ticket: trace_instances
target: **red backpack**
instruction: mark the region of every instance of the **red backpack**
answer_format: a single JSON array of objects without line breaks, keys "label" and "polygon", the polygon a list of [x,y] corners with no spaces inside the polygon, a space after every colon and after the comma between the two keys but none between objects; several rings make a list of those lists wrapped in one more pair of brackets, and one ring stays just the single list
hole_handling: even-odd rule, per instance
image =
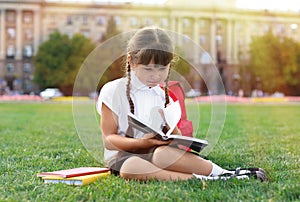
[{"label": "red backpack", "polygon": [[[169,81],[168,83],[169,91],[169,95],[174,101],[178,100],[180,104],[181,108],[181,118],[177,125],[181,132],[183,136],[188,136],[192,137],[193,133],[193,126],[191,121],[187,120],[186,108],[185,103],[185,95],[182,87],[178,81]],[[163,87],[163,85],[160,86]]]}]

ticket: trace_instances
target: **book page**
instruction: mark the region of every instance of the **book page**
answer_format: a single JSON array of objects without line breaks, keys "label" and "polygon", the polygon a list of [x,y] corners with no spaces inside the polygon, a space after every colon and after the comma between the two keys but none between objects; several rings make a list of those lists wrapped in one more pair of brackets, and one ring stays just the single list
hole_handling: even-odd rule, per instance
[{"label": "book page", "polygon": [[177,125],[180,120],[181,116],[181,108],[178,100],[173,103],[172,103],[165,108],[163,108],[163,112],[165,119],[165,120],[169,127],[170,128],[166,134],[166,136],[169,136],[173,131]]},{"label": "book page", "polygon": [[161,135],[162,137],[166,135],[160,130],[156,130],[133,114],[131,113],[129,113],[128,116],[128,122],[129,126],[131,126],[136,129],[144,133],[152,133]]},{"label": "book page", "polygon": [[165,124],[163,117],[162,112],[161,114],[162,108],[158,106],[151,108],[149,122],[150,127],[157,131],[162,131],[162,126],[164,122]]}]

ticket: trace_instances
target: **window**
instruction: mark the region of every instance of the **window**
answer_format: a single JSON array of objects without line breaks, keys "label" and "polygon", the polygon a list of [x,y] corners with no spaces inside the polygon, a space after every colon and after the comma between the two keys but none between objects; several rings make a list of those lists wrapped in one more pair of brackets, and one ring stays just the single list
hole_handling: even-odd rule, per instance
[{"label": "window", "polygon": [[26,73],[30,73],[32,71],[31,64],[29,63],[24,63],[23,66],[23,71]]},{"label": "window", "polygon": [[162,28],[163,26],[164,28],[168,27],[168,19],[167,18],[162,18],[161,21]]},{"label": "window", "polygon": [[12,63],[8,63],[6,67],[7,69],[8,74],[9,73],[13,73],[14,71],[14,64]]},{"label": "window", "polygon": [[116,25],[120,25],[121,23],[121,18],[119,16],[115,16],[114,18]]},{"label": "window", "polygon": [[151,18],[146,18],[145,21],[146,26],[149,26],[153,24],[153,22]]},{"label": "window", "polygon": [[298,24],[294,23],[290,25],[290,28],[294,31],[296,31],[298,28]]},{"label": "window", "polygon": [[137,19],[134,17],[130,17],[129,21],[130,19],[130,24],[133,28],[134,27],[138,25]]},{"label": "window", "polygon": [[184,19],[183,20],[183,24],[184,28],[186,28],[190,27],[190,20],[186,18]]},{"label": "window", "polygon": [[222,43],[222,36],[221,35],[217,35],[216,38],[217,45],[221,45]]},{"label": "window", "polygon": [[97,24],[100,25],[105,25],[106,21],[104,16],[99,16]]},{"label": "window", "polygon": [[29,12],[25,12],[24,14],[23,21],[25,24],[29,24],[33,22],[33,18],[32,13]]},{"label": "window", "polygon": [[32,30],[28,28],[24,30],[25,39],[27,40],[31,40],[33,37]]},{"label": "window", "polygon": [[82,21],[83,19],[82,23],[83,25],[87,25],[88,23],[88,16],[84,15]]},{"label": "window", "polygon": [[15,32],[15,28],[7,28],[7,33],[8,39],[15,39],[16,33]]},{"label": "window", "polygon": [[28,92],[30,92],[32,89],[33,88],[31,80],[27,79],[25,79],[24,82],[24,90]]},{"label": "window", "polygon": [[20,86],[22,85],[22,80],[20,79],[16,79],[14,80],[13,81],[13,89],[17,89],[21,87]]},{"label": "window", "polygon": [[7,50],[7,57],[9,58],[13,58],[15,54],[15,49],[14,45],[8,45]]},{"label": "window", "polygon": [[6,17],[7,22],[10,23],[15,23],[16,19],[16,13],[13,11],[8,11]]},{"label": "window", "polygon": [[72,25],[72,17],[71,16],[67,16],[67,20],[66,24],[68,25]]},{"label": "window", "polygon": [[200,35],[200,45],[202,45],[206,44],[206,36],[204,35]]},{"label": "window", "polygon": [[212,61],[210,56],[208,52],[203,52],[200,57],[200,63],[203,64],[210,64],[211,62]]},{"label": "window", "polygon": [[24,54],[23,52],[24,57],[30,58],[30,56],[31,58],[33,54],[32,47],[31,45],[25,45],[24,50]]}]

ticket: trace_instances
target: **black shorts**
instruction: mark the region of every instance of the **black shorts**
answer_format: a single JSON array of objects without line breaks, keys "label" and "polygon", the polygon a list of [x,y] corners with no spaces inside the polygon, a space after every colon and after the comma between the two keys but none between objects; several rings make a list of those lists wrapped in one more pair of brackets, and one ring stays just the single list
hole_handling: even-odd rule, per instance
[{"label": "black shorts", "polygon": [[113,174],[118,176],[120,174],[120,170],[124,162],[129,158],[134,156],[139,157],[145,160],[150,161],[152,160],[153,154],[153,153],[156,148],[152,148],[148,150],[147,151],[147,152],[144,151],[140,153],[120,152],[122,151],[120,151],[117,155],[117,157],[113,159],[108,162],[108,167],[110,168],[110,172]]}]

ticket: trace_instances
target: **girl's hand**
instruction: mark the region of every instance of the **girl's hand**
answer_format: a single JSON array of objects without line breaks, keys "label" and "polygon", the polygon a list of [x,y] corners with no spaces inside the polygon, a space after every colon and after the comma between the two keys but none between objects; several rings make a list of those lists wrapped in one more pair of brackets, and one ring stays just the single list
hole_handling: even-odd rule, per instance
[{"label": "girl's hand", "polygon": [[145,134],[143,138],[139,139],[141,140],[140,144],[141,142],[141,148],[150,148],[156,146],[158,146],[167,145],[171,143],[171,140],[167,141],[164,141],[153,138],[155,137],[155,134],[151,133],[147,133],[149,134]]},{"label": "girl's hand", "polygon": [[150,139],[155,137],[155,134],[153,133],[148,133],[144,134],[144,135],[142,139]]}]

